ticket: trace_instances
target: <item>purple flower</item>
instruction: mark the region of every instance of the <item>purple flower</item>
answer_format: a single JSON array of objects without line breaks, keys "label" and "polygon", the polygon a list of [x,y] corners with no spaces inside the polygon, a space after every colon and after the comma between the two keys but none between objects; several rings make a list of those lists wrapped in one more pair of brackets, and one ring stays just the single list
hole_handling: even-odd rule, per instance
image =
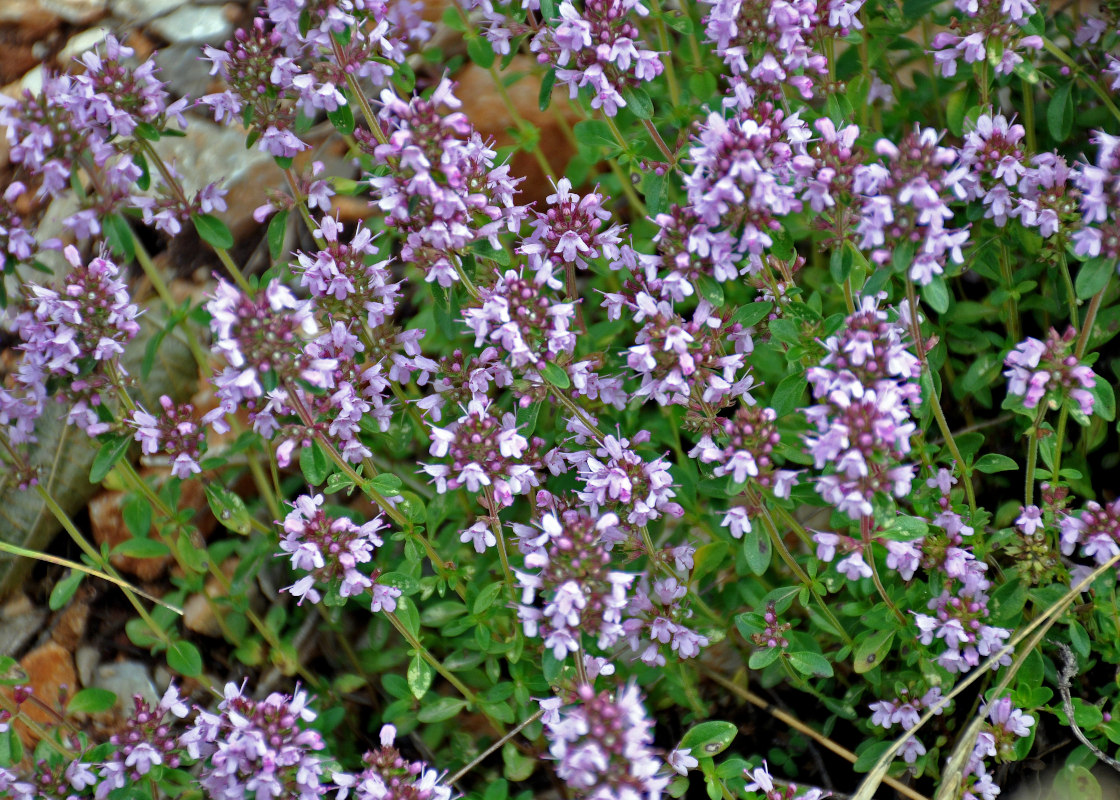
[{"label": "purple flower", "polygon": [[1094,397],[1090,390],[1096,385],[1096,377],[1091,368],[1081,363],[1070,350],[1077,333],[1071,325],[1062,336],[1052,328],[1045,342],[1030,337],[1015,347],[1004,360],[1008,369],[1003,373],[1008,379],[1008,394],[1021,397],[1023,406],[1028,409],[1036,408],[1044,399],[1051,408],[1057,408],[1068,398],[1076,402],[1080,413],[1088,416],[1093,413]]},{"label": "purple flower", "polygon": [[[306,574],[284,590],[300,598],[300,604],[306,599],[316,604],[323,598],[314,585],[326,583],[328,594],[325,602],[329,605],[341,604],[345,598],[360,595],[372,590],[381,570],[375,568],[370,575],[362,571],[361,565],[370,564],[375,549],[384,545],[379,533],[387,527],[379,516],[359,526],[344,517],[328,517],[322,509],[323,499],[321,495],[300,495],[283,522],[284,534],[280,542],[281,555],[288,554],[293,569]],[[382,587],[382,595],[400,596],[400,590],[393,587]]]},{"label": "purple flower", "polygon": [[134,712],[126,724],[125,730],[112,735],[109,741],[115,746],[99,773],[101,781],[95,791],[96,800],[104,800],[110,792],[141,780],[154,767],[162,765],[172,769],[178,768],[186,755],[178,739],[182,726],[178,721],[188,717],[190,708],[174,684],[170,684],[155,708],[150,708],[148,703],[139,695],[134,696]]},{"label": "purple flower", "polygon": [[[597,638],[597,646],[602,650],[612,647],[623,635],[622,612],[627,606],[629,586],[636,576],[611,569],[611,558],[604,540],[610,540],[618,519],[614,514],[606,514],[595,520],[583,511],[570,509],[559,514],[547,513],[542,517],[540,530],[518,525],[527,571],[515,571],[523,595],[517,611],[528,637],[542,636],[545,645],[559,661],[580,650],[583,631]],[[543,599],[543,608],[536,608],[537,598]],[[540,569],[538,573],[528,573],[528,569]]]},{"label": "purple flower", "polygon": [[179,739],[191,757],[203,762],[197,781],[208,794],[228,800],[245,800],[249,798],[282,797],[305,800],[322,797],[328,789],[322,782],[324,772],[323,760],[315,753],[324,749],[325,743],[317,731],[301,728],[300,723],[313,721],[318,715],[308,707],[308,693],[299,689],[291,696],[275,692],[259,701],[246,696],[244,688],[230,682],[225,688],[224,697],[215,715],[199,709],[197,722]]},{"label": "purple flower", "polygon": [[162,450],[172,461],[172,474],[181,479],[186,479],[202,471],[198,461],[205,444],[204,437],[194,417],[192,404],[176,405],[168,395],[158,398],[164,413],[157,418],[140,408],[135,411],[129,423],[137,428],[134,438],[141,443],[143,452],[147,455],[154,455]]},{"label": "purple flower", "polygon": [[669,645],[681,660],[696,657],[701,649],[708,646],[709,639],[683,624],[692,616],[692,612],[681,601],[687,596],[687,588],[674,577],[659,578],[653,584],[652,591],[644,579],[635,589],[626,609],[627,618],[622,626],[631,648],[645,664],[661,666],[665,665],[664,645]]},{"label": "purple flower", "polygon": [[394,746],[396,727],[387,724],[382,727],[380,733],[380,748],[365,753],[362,760],[364,768],[357,774],[336,773],[333,780],[340,788],[335,800],[346,800],[352,791],[355,800],[451,800],[453,790],[441,783],[441,776],[424,761],[408,762]]},{"label": "purple flower", "polygon": [[1098,565],[1103,564],[1120,553],[1120,499],[1103,505],[1095,501],[1089,501],[1081,512],[1064,515],[1059,520],[1061,550],[1064,555],[1072,555],[1075,549],[1080,546],[1082,555],[1093,559]]},{"label": "purple flower", "polygon": [[637,686],[632,682],[614,693],[605,690],[597,693],[589,684],[540,704],[549,712],[542,717],[552,758],[556,760],[556,773],[574,791],[582,796],[608,798],[657,798],[670,780],[659,772],[662,765],[653,753],[653,723],[646,715]]},{"label": "purple flower", "polygon": [[538,62],[555,66],[557,80],[569,86],[571,98],[575,98],[580,88],[590,86],[594,92],[591,102],[592,109],[602,108],[606,115],[615,116],[619,108],[628,105],[621,92],[655,78],[664,70],[658,53],[641,47],[640,32],[631,15],[647,16],[649,12],[639,0],[599,0],[595,2],[580,2],[579,7],[571,0],[562,0],[557,10],[561,18],[542,26],[530,42],[531,49],[538,54]]}]

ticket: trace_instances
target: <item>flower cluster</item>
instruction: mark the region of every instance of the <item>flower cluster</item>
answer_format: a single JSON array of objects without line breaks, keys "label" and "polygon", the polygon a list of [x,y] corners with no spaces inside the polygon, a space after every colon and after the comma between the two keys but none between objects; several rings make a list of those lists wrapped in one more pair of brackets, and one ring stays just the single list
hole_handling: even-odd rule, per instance
[{"label": "flower cluster", "polygon": [[773,90],[785,83],[797,89],[804,99],[812,98],[814,80],[827,73],[828,62],[825,56],[814,50],[814,45],[827,35],[846,36],[851,30],[863,27],[857,16],[864,0],[829,0],[823,9],[815,0],[778,0],[774,3],[755,0],[703,0],[713,8],[704,20],[706,34],[733,74]]},{"label": "flower cluster", "polygon": [[[428,280],[447,288],[460,279],[461,253],[472,244],[487,242],[496,249],[500,246],[497,234],[503,229],[517,231],[528,210],[513,201],[518,180],[510,176],[508,165],[494,166],[495,152],[484,142],[463,113],[456,111],[462,104],[452,93],[454,84],[444,78],[428,98],[414,97],[407,103],[387,88],[381,94],[382,109],[378,115],[389,141],[376,144],[369,134],[359,133],[359,139],[380,165],[390,167],[386,175],[381,169],[369,179],[373,198],[388,222],[405,236],[400,258],[421,267]],[[452,111],[443,115],[441,106]]]},{"label": "flower cluster", "polygon": [[1010,697],[1004,697],[994,702],[981,704],[980,714],[989,718],[977,737],[975,745],[963,772],[962,797],[989,800],[994,799],[1000,791],[985,767],[984,759],[990,757],[1002,762],[1015,760],[1014,752],[1016,740],[1031,735],[1031,729],[1036,721],[1034,717],[1013,706]]},{"label": "flower cluster", "polygon": [[[558,660],[579,651],[583,631],[597,638],[597,645],[602,651],[612,646],[623,636],[622,612],[627,606],[627,591],[636,576],[610,569],[611,558],[601,538],[610,538],[610,530],[619,520],[614,514],[606,514],[595,520],[584,512],[570,508],[560,514],[548,513],[541,518],[541,531],[521,526],[526,569],[540,568],[537,574],[515,571],[523,596],[517,611],[528,637],[542,636],[545,647],[551,649]],[[544,601],[544,608],[536,608],[534,604],[539,595]]]},{"label": "flower cluster", "polygon": [[825,500],[852,518],[870,518],[876,491],[900,497],[908,495],[914,474],[914,466],[902,463],[910,450],[910,438],[916,429],[910,411],[921,395],[916,383],[920,363],[904,344],[905,327],[889,320],[886,312],[877,308],[878,298],[862,298],[860,310],[846,319],[843,331],[825,341],[826,356],[806,374],[818,404],[803,411],[816,430],[805,438],[805,449],[818,469],[834,468],[817,479],[816,490]]},{"label": "flower cluster", "polygon": [[1088,416],[1093,413],[1094,397],[1091,391],[1096,384],[1097,378],[1090,367],[1081,363],[1077,356],[1070,351],[1077,334],[1074,328],[1070,327],[1061,335],[1052,327],[1045,342],[1031,337],[1017,345],[1006,357],[1005,364],[1008,368],[1003,374],[1008,378],[1008,394],[1022,398],[1022,405],[1029,410],[1035,408],[1043,401],[1052,408],[1058,408],[1068,398],[1075,402],[1081,413]]},{"label": "flower cluster", "polygon": [[171,460],[171,474],[183,480],[202,471],[198,461],[205,446],[204,436],[194,418],[194,408],[190,403],[176,404],[168,395],[162,395],[159,400],[163,413],[157,417],[139,407],[128,421],[137,429],[133,438],[141,443],[144,454],[153,455],[162,450]]},{"label": "flower cluster", "polygon": [[322,797],[326,792],[323,761],[314,754],[326,747],[322,737],[317,731],[300,728],[300,722],[311,722],[318,716],[308,705],[307,692],[297,689],[292,696],[274,692],[260,701],[247,697],[244,686],[228,683],[216,714],[199,709],[195,722],[179,739],[192,759],[203,762],[197,782],[210,796],[224,800],[243,800],[251,796],[311,800]]},{"label": "flower cluster", "polygon": [[574,791],[582,796],[633,800],[658,797],[668,783],[668,778],[659,773],[661,764],[652,751],[653,723],[646,715],[637,686],[632,682],[613,693],[607,690],[596,693],[590,685],[584,684],[572,691],[540,702],[549,750],[556,763],[556,773]]},{"label": "flower cluster", "polygon": [[580,88],[590,86],[594,92],[590,105],[609,116],[617,116],[618,109],[629,105],[622,92],[658,77],[664,69],[658,53],[641,47],[640,31],[631,16],[647,16],[649,12],[639,0],[582,0],[578,4],[572,0],[562,0],[557,9],[559,19],[542,26],[529,45],[541,63],[556,67],[556,78],[569,87],[571,98],[576,98]]},{"label": "flower cluster", "polygon": [[1061,550],[1064,555],[1071,556],[1077,547],[1081,546],[1081,555],[1093,559],[1098,565],[1103,564],[1120,553],[1120,499],[1103,505],[1095,501],[1088,501],[1081,512],[1062,515],[1059,521]]},{"label": "flower cluster", "polygon": [[1011,123],[1001,114],[986,113],[980,116],[966,135],[959,153],[958,166],[966,171],[959,184],[965,200],[982,200],[986,218],[991,218],[997,226],[1003,227],[1010,216],[1014,215],[1016,203],[1011,193],[1025,173],[1023,143],[1025,129],[1021,124]]},{"label": "flower cluster", "polygon": [[508,357],[508,361],[514,373],[536,372],[547,362],[554,361],[558,355],[575,351],[576,337],[569,327],[575,314],[574,304],[557,301],[540,281],[526,280],[518,271],[509,270],[499,276],[494,284],[480,290],[479,305],[463,310],[464,321],[476,336],[475,346],[493,343]]},{"label": "flower cluster", "polygon": [[323,599],[315,584],[327,584],[327,596],[324,602],[329,605],[340,604],[346,598],[371,592],[373,611],[393,611],[401,591],[397,588],[376,583],[380,570],[376,568],[370,576],[360,570],[360,565],[370,563],[375,549],[384,545],[379,532],[387,527],[379,516],[359,526],[346,517],[329,517],[323,510],[323,494],[298,496],[283,523],[284,534],[279,543],[282,554],[289,554],[292,568],[306,574],[284,590],[296,597],[316,603]]},{"label": "flower cluster", "polygon": [[1120,258],[1120,210],[1120,162],[1120,137],[1113,136],[1098,130],[1094,136],[1094,143],[1098,145],[1098,155],[1096,165],[1082,164],[1074,180],[1081,191],[1081,209],[1084,226],[1073,234],[1074,252],[1083,257],[1095,257],[1102,256],[1112,259]]},{"label": "flower cluster", "polygon": [[538,466],[534,457],[538,442],[531,442],[519,433],[515,417],[510,412],[497,416],[491,412],[490,404],[481,400],[471,400],[463,416],[445,428],[431,427],[430,455],[439,458],[451,456],[451,464],[424,464],[423,470],[434,479],[439,494],[465,486],[471,492],[492,493],[501,507],[512,505],[514,496],[525,494],[539,482],[536,473]]},{"label": "flower cluster", "polygon": [[[934,615],[912,612],[919,631],[919,641],[927,646],[936,638],[942,640],[947,648],[937,656],[937,663],[951,673],[963,673],[979,665],[980,660],[1001,650],[1012,631],[986,623],[989,614],[987,589],[991,586],[981,570],[987,566],[974,561],[981,569],[968,571],[961,579],[950,582],[940,595],[929,601],[928,608],[934,611]],[[991,665],[996,669],[1011,663],[1010,653],[1005,653]]]},{"label": "flower cluster", "polygon": [[910,279],[920,285],[928,285],[935,276],[943,274],[947,261],[963,263],[962,248],[969,238],[968,228],[952,229],[945,226],[954,216],[948,205],[951,196],[961,191],[959,184],[965,170],[949,169],[958,160],[954,148],[939,146],[940,134],[933,129],[916,127],[896,144],[881,138],[874,147],[883,162],[858,166],[854,173],[853,189],[863,197],[857,232],[860,248],[871,251],[871,260],[882,265],[905,254]]},{"label": "flower cluster", "polygon": [[1010,75],[1018,64],[1023,64],[1022,50],[1040,50],[1043,45],[1042,37],[1035,35],[1022,35],[1022,29],[1037,9],[1029,0],[954,0],[954,7],[962,16],[954,18],[953,31],[937,33],[931,43],[934,59],[943,77],[951,77],[956,74],[959,60],[963,59],[966,64],[990,61],[989,53],[1000,53],[998,60],[993,62],[995,75]]},{"label": "flower cluster", "polygon": [[16,317],[16,330],[22,342],[23,359],[16,378],[25,390],[18,395],[3,393],[0,408],[25,442],[30,438],[29,424],[38,416],[41,401],[46,395],[45,382],[52,376],[62,377],[66,383],[56,399],[69,403],[68,423],[79,425],[90,437],[109,431],[112,426],[98,412],[99,407],[114,398],[126,373],[119,360],[126,344],[138,334],[140,311],[134,303],[116,265],[103,255],[84,263],[75,246],[68,246],[63,252],[72,268],[58,291],[30,283],[31,309]]},{"label": "flower cluster", "polygon": [[668,464],[663,457],[647,463],[630,445],[641,445],[650,439],[650,433],[641,430],[630,439],[607,435],[600,446],[593,451],[581,451],[563,454],[564,459],[577,467],[583,489],[577,493],[581,502],[586,504],[593,516],[597,516],[605,509],[613,509],[627,526],[642,526],[664,514],[680,517],[684,510],[672,500],[675,494]]},{"label": "flower cluster", "polygon": [[687,587],[673,576],[656,579],[650,592],[646,580],[637,586],[627,607],[627,619],[623,625],[630,647],[645,664],[661,666],[667,664],[662,645],[667,645],[681,659],[693,658],[710,643],[708,637],[698,633],[684,624],[693,614],[682,602],[688,594]]},{"label": "flower cluster", "polygon": [[530,235],[522,239],[516,251],[528,258],[528,267],[535,272],[538,284],[549,281],[559,265],[587,268],[589,260],[603,257],[613,262],[620,257],[622,226],[615,223],[603,230],[603,224],[611,219],[611,212],[604,207],[605,197],[596,190],[582,195],[572,192],[572,182],[564,176],[555,185],[556,191],[545,199],[549,206],[545,212],[533,212]]},{"label": "flower cluster", "polygon": [[755,272],[761,268],[760,257],[774,242],[771,233],[780,227],[779,219],[801,209],[795,157],[804,153],[805,144],[811,137],[808,127],[798,114],[787,115],[779,106],[767,100],[743,98],[727,118],[714,110],[700,127],[689,154],[692,169],[684,178],[689,204],[699,223],[689,236],[689,248],[704,256],[711,252],[715,261],[727,256],[736,262],[749,259],[745,271]]},{"label": "flower cluster", "polygon": [[[873,726],[880,726],[888,730],[897,724],[906,732],[917,726],[923,710],[930,709],[936,714],[942,714],[946,706],[939,687],[933,687],[919,697],[912,696],[905,687],[900,690],[899,696],[891,700],[882,700],[870,704],[869,708],[873,713],[870,721]],[[902,748],[901,754],[906,763],[913,763],[927,751],[915,735],[907,739]]]},{"label": "flower cluster", "polygon": [[383,725],[379,737],[381,746],[377,750],[367,751],[363,757],[363,769],[356,774],[335,773],[334,781],[340,788],[336,800],[346,800],[352,791],[355,800],[451,800],[453,790],[441,782],[441,776],[425,762],[407,760],[394,745],[397,731],[393,725]]},{"label": "flower cluster", "polygon": [[134,713],[129,719],[124,730],[110,737],[110,743],[116,746],[99,773],[100,780],[95,793],[96,800],[103,800],[113,791],[139,781],[155,767],[163,765],[172,769],[178,768],[185,754],[175,732],[190,712],[189,706],[180,695],[176,686],[172,683],[153,710],[139,694],[134,697]]}]

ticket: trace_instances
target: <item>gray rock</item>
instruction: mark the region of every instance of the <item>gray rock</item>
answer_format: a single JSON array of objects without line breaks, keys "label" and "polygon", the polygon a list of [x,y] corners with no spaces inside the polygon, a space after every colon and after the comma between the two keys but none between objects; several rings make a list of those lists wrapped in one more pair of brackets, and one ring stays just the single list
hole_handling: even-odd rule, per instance
[{"label": "gray rock", "polygon": [[46,617],[45,611],[36,608],[24,594],[19,593],[0,607],[0,654],[13,655],[19,653],[28,642],[41,631]]},{"label": "gray rock", "polygon": [[80,24],[88,22],[103,14],[107,5],[107,0],[38,0],[37,4],[44,10],[57,16],[71,23]]},{"label": "gray rock", "polygon": [[193,42],[219,44],[228,39],[234,29],[223,7],[208,7],[184,6],[155,21],[151,24],[151,30],[172,43],[181,42]]},{"label": "gray rock", "polygon": [[145,664],[133,661],[122,661],[117,663],[103,664],[96,669],[92,681],[93,686],[114,692],[117,696],[116,708],[127,713],[133,708],[132,697],[138,693],[152,708],[158,704],[160,697],[151,679],[148,668]]},{"label": "gray rock", "polygon": [[123,22],[130,24],[141,25],[145,24],[156,18],[164,16],[184,5],[187,0],[112,0],[110,7],[111,13]]}]

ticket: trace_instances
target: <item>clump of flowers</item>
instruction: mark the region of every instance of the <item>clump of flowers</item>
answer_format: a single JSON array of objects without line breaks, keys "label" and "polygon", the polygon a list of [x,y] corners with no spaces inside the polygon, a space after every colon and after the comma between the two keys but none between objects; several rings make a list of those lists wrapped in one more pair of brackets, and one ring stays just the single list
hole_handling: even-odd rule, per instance
[{"label": "clump of flowers", "polygon": [[813,458],[815,469],[829,471],[817,479],[816,490],[826,501],[854,519],[870,517],[876,492],[902,497],[909,493],[915,467],[904,462],[910,450],[910,438],[917,428],[911,418],[911,407],[921,396],[915,380],[920,372],[918,359],[904,347],[902,326],[889,321],[886,312],[876,308],[877,298],[863,298],[860,311],[846,319],[844,331],[825,341],[826,356],[806,374],[818,404],[803,411],[816,430],[805,437],[805,451]]},{"label": "clump of flowers", "polygon": [[[987,589],[991,586],[980,570],[971,570],[959,580],[953,581],[936,597],[929,601],[928,608],[934,611],[933,615],[911,612],[919,631],[919,642],[929,646],[936,637],[947,646],[937,657],[937,663],[951,673],[963,673],[979,665],[981,660],[1000,651],[1011,635],[1010,630],[988,624],[987,619],[989,614]],[[1004,654],[991,666],[995,669],[1011,663],[1010,652]]]},{"label": "clump of flowers", "polygon": [[312,800],[323,796],[327,791],[322,758],[316,754],[326,748],[322,736],[316,731],[302,727],[302,723],[312,722],[318,714],[310,708],[307,692],[297,689],[293,696],[275,692],[260,701],[246,695],[245,688],[229,682],[216,714],[199,709],[195,723],[179,739],[192,759],[201,761],[198,783],[205,791],[215,797],[241,800],[252,796]]},{"label": "clump of flowers", "polygon": [[631,17],[647,16],[649,12],[639,0],[588,0],[576,3],[571,0],[563,0],[556,9],[560,18],[542,26],[530,44],[540,63],[554,65],[557,79],[569,87],[571,97],[575,98],[581,88],[589,86],[594,91],[590,106],[614,117],[620,108],[628,106],[622,92],[658,77],[664,67],[657,52],[643,48],[639,29]]},{"label": "clump of flowers", "polygon": [[1000,53],[999,58],[993,62],[995,75],[1008,75],[1025,60],[1021,52],[1042,49],[1043,39],[1036,35],[1021,35],[1036,7],[1028,0],[954,0],[954,7],[960,15],[952,20],[952,32],[941,32],[932,39],[933,55],[943,77],[950,77],[956,74],[959,60],[963,59],[966,65],[986,61],[991,57],[987,53]]},{"label": "clump of flowers", "polygon": [[172,683],[154,709],[139,695],[134,696],[134,713],[128,720],[125,730],[110,737],[110,742],[116,746],[109,758],[99,771],[100,782],[95,793],[96,800],[103,800],[110,792],[139,781],[155,767],[163,765],[171,769],[179,768],[184,755],[178,736],[183,721],[191,711],[188,704],[180,695],[177,687]]},{"label": "clump of flowers", "polygon": [[481,400],[471,400],[465,414],[446,428],[431,427],[430,455],[437,458],[450,457],[450,464],[434,463],[424,465],[424,471],[434,479],[439,494],[465,486],[472,493],[492,493],[501,507],[512,505],[514,496],[524,494],[538,484],[537,467],[532,456],[537,447],[519,433],[515,416],[509,412],[499,416],[491,412],[491,405]]},{"label": "clump of flowers", "polygon": [[627,619],[623,625],[630,647],[645,664],[663,666],[666,662],[663,645],[667,645],[681,659],[693,658],[710,643],[708,637],[693,630],[684,623],[692,617],[692,611],[683,602],[688,593],[687,588],[676,577],[668,576],[653,581],[652,592],[645,580],[637,586],[627,607]]},{"label": "clump of flowers", "polygon": [[144,453],[154,455],[162,450],[171,460],[171,472],[176,478],[185,479],[202,471],[198,461],[205,446],[204,435],[195,420],[193,407],[190,403],[176,404],[168,395],[163,395],[158,399],[163,413],[157,417],[138,407],[129,422],[136,427],[135,440],[140,442]]},{"label": "clump of flowers", "polygon": [[364,767],[358,774],[335,773],[334,782],[340,786],[339,800],[343,800],[352,794],[355,800],[450,800],[452,796],[451,788],[441,783],[441,776],[425,762],[407,760],[394,745],[397,732],[395,726],[388,724],[382,727],[379,736],[381,747],[365,753],[362,760]]},{"label": "clump of flowers", "polygon": [[1062,515],[1059,521],[1061,546],[1061,552],[1068,557],[1080,546],[1082,556],[1091,558],[1099,565],[1105,563],[1120,553],[1120,499],[1102,505],[1096,501],[1087,501],[1083,511]]},{"label": "clump of flowers", "polygon": [[[872,712],[871,724],[888,730],[897,724],[906,732],[916,727],[924,710],[931,709],[936,714],[942,714],[946,706],[939,687],[933,687],[919,697],[911,695],[909,689],[903,688],[895,699],[878,701],[868,706]],[[900,752],[905,762],[913,764],[918,757],[926,753],[926,749],[916,736],[911,736],[905,742]]]},{"label": "clump of flowers", "polygon": [[346,517],[329,517],[323,510],[323,494],[299,496],[283,523],[284,535],[280,542],[280,551],[290,556],[292,568],[306,574],[284,590],[303,600],[317,603],[324,598],[314,586],[327,584],[326,605],[341,604],[346,598],[371,592],[373,611],[393,611],[401,589],[376,583],[380,568],[367,575],[359,567],[370,562],[376,549],[384,544],[378,532],[388,527],[379,516],[359,526]]},{"label": "clump of flowers", "polygon": [[583,796],[609,798],[656,798],[668,783],[668,778],[658,773],[661,766],[653,751],[653,724],[646,714],[637,685],[632,682],[614,692],[607,690],[596,692],[592,686],[584,684],[540,703],[551,756],[556,760],[556,773],[574,791]]},{"label": "clump of flowers", "polygon": [[[611,558],[603,539],[611,540],[611,530],[618,522],[617,516],[608,513],[595,520],[583,511],[570,509],[559,514],[547,513],[542,517],[540,532],[521,525],[526,569],[540,568],[539,573],[515,572],[523,595],[517,611],[528,637],[540,636],[558,660],[580,650],[583,632],[597,637],[597,645],[602,651],[614,645],[623,636],[622,613],[628,602],[628,589],[636,576],[610,569]],[[544,602],[543,608],[536,608],[538,595]]]},{"label": "clump of flowers", "polygon": [[1094,404],[1093,390],[1097,379],[1092,369],[1082,363],[1071,349],[1077,334],[1074,328],[1069,327],[1063,335],[1052,328],[1045,341],[1029,338],[1017,345],[1006,357],[1005,364],[1008,368],[1003,374],[1008,378],[1008,394],[1021,397],[1024,408],[1035,409],[1043,400],[1052,408],[1057,408],[1068,398],[1076,402],[1081,413],[1087,416],[1092,415]]}]

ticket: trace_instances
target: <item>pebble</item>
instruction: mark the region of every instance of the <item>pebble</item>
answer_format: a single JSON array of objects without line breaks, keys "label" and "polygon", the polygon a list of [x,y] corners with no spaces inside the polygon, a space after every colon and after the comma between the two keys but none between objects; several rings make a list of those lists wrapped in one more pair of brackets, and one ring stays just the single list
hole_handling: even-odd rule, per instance
[{"label": "pebble", "polygon": [[151,30],[171,43],[182,42],[192,42],[220,44],[232,34],[233,26],[230,20],[230,16],[225,7],[204,6],[202,7],[182,7],[161,18],[155,20],[150,26]]},{"label": "pebble", "polygon": [[132,25],[143,25],[154,19],[164,16],[186,4],[187,0],[112,0],[110,10],[114,16]]}]

